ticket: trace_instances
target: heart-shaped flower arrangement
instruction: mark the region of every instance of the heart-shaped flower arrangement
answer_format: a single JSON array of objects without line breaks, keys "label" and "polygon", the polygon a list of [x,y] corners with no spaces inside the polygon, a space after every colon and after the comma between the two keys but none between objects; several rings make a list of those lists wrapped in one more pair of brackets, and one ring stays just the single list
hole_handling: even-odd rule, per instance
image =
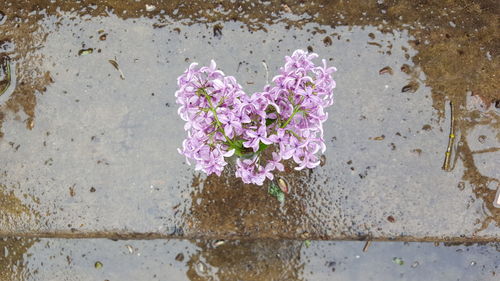
[{"label": "heart-shaped flower arrangement", "polygon": [[[295,50],[292,55],[285,57],[285,65],[279,69],[280,74],[272,78],[273,85],[266,85],[262,91],[248,96],[233,76],[225,76],[222,71],[216,69],[216,63],[212,60],[210,66],[197,68],[197,63],[192,63],[186,71],[178,79],[178,89],[175,94],[179,105],[178,114],[186,122],[184,129],[189,132],[179,152],[186,157],[188,164],[190,159],[196,160],[196,170],[201,170],[208,174],[216,173],[219,177],[227,163],[225,157],[237,156],[236,165],[236,176],[241,178],[244,183],[263,184],[266,178],[273,179],[273,170],[283,171],[284,167],[281,161],[292,158],[298,165],[295,169],[313,168],[319,165],[318,151],[324,152],[326,148],[323,137],[323,122],[329,117],[324,108],[333,105],[333,90],[336,84],[331,75],[337,69],[325,66],[327,61],[323,60],[323,66],[315,66],[312,60],[319,55],[312,53],[308,53],[302,50]],[[273,148],[270,159],[263,159],[262,152],[268,148]]]}]

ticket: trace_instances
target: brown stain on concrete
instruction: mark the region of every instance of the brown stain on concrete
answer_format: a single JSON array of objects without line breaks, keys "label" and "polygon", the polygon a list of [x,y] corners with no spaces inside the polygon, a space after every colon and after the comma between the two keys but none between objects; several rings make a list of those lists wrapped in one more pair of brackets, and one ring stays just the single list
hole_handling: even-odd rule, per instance
[{"label": "brown stain on concrete", "polygon": [[13,216],[30,215],[31,213],[30,208],[21,202],[21,200],[15,195],[13,191],[6,191],[6,188],[0,184],[0,214],[3,214],[0,221],[5,221],[10,218],[4,217],[6,213]]},{"label": "brown stain on concrete", "polygon": [[[440,1],[436,2],[398,1],[371,2],[359,1],[284,1],[265,4],[252,1],[241,3],[195,1],[188,5],[181,1],[149,1],[157,8],[152,12],[146,12],[144,2],[129,2],[126,6],[119,0],[83,1],[79,3],[52,4],[47,1],[7,1],[9,5],[0,4],[0,10],[7,15],[7,20],[0,28],[1,34],[8,37],[0,39],[15,42],[15,53],[6,53],[16,64],[17,75],[16,88],[6,103],[0,106],[0,138],[2,122],[10,112],[24,112],[28,117],[23,120],[29,130],[35,123],[36,96],[44,91],[46,86],[51,83],[50,74],[37,68],[44,56],[36,52],[38,46],[43,46],[44,37],[37,33],[37,20],[49,14],[56,15],[58,10],[73,11],[78,15],[105,16],[110,12],[124,19],[143,17],[156,18],[155,28],[161,28],[171,21],[182,21],[187,25],[200,23],[210,25],[222,21],[241,21],[249,30],[266,30],[266,25],[282,23],[301,28],[304,24],[312,22],[333,27],[342,25],[357,26],[378,26],[381,31],[390,33],[396,30],[407,30],[415,38],[410,42],[418,53],[411,59],[426,76],[424,81],[418,79],[418,71],[410,73],[411,83],[423,83],[432,88],[433,107],[437,110],[440,117],[446,119],[444,112],[446,101],[451,100],[456,108],[457,129],[465,133],[476,124],[464,122],[475,113],[463,109],[466,105],[466,93],[469,91],[480,97],[486,107],[495,106],[500,98],[498,91],[500,37],[498,23],[499,7],[495,1]],[[191,212],[195,219],[189,223],[206,230],[221,229],[245,232],[263,227],[279,233],[288,229],[299,232],[305,210],[299,198],[308,198],[298,188],[293,196],[287,197],[287,203],[280,212],[277,202],[265,205],[259,203],[260,215],[252,211],[257,202],[270,201],[267,192],[254,186],[244,185],[230,174],[221,177],[209,177],[203,184],[203,188],[193,193],[193,206]],[[477,197],[482,199],[492,214],[488,220],[494,220],[499,227],[498,210],[491,206],[493,192],[482,189],[486,181],[499,179],[487,179],[480,174],[475,166],[470,149],[462,137],[463,145],[458,148],[458,154],[467,170],[462,178],[475,186],[474,191]],[[292,184],[307,183],[308,177],[292,176]],[[280,221],[279,226],[258,224],[263,220]],[[308,15],[292,21],[288,15]],[[32,11],[42,11],[46,14],[38,13],[27,16]],[[220,186],[235,188],[221,190]],[[20,22],[27,17],[28,23]],[[447,146],[443,142],[443,152]]]},{"label": "brown stain on concrete", "polygon": [[[479,227],[476,233],[487,228],[490,223],[494,222],[497,227],[500,227],[500,208],[496,208],[493,204],[497,191],[487,187],[491,184],[496,182],[499,187],[500,179],[483,175],[481,174],[474,161],[474,154],[478,153],[493,153],[497,151],[496,148],[491,148],[485,151],[473,151],[470,146],[466,137],[469,131],[478,125],[487,125],[496,131],[496,132],[500,132],[500,116],[493,111],[481,112],[477,110],[473,110],[463,114],[465,117],[459,119],[461,131],[461,135],[457,147],[457,157],[461,159],[465,167],[465,171],[462,180],[469,182],[473,187],[473,191],[477,198],[482,200],[485,208],[488,210],[489,214],[485,220],[479,223]],[[499,134],[497,133],[497,142],[499,142]]]},{"label": "brown stain on concrete", "polygon": [[285,203],[281,204],[276,198],[270,196],[267,191],[269,180],[262,186],[258,186],[242,183],[241,179],[234,176],[234,167],[226,168],[220,177],[212,175],[203,180],[196,176],[193,181],[192,204],[190,209],[183,215],[187,221],[185,230],[186,234],[193,230],[197,233],[202,233],[225,236],[248,237],[255,233],[265,234],[267,238],[286,238],[291,239],[299,237],[307,240],[312,233],[316,240],[326,235],[326,231],[321,223],[307,213],[307,203],[312,197],[311,191],[306,187],[311,175],[308,171],[294,171],[292,163],[287,162],[284,172],[275,173],[277,177],[284,177],[287,181],[291,192],[285,196]]},{"label": "brown stain on concrete", "polygon": [[19,112],[23,112],[27,116],[21,120],[25,123],[27,129],[31,130],[34,126],[35,118],[36,96],[43,93],[51,80],[49,73],[39,68],[40,61],[44,57],[36,51],[43,46],[46,35],[38,30],[39,27],[37,21],[45,16],[39,13],[28,15],[28,13],[40,8],[38,4],[21,3],[25,6],[10,5],[6,5],[11,3],[0,4],[0,10],[7,16],[3,24],[0,24],[0,42],[7,42],[13,47],[6,50],[0,50],[0,57],[5,58],[9,58],[12,71],[15,75],[10,82],[10,86],[13,90],[6,102],[0,103],[0,138],[3,138],[2,124],[6,116],[9,112],[14,113],[17,117]]},{"label": "brown stain on concrete", "polygon": [[33,246],[39,239],[31,238],[0,238],[0,281],[5,281],[26,280],[26,278],[32,274],[36,274],[36,272],[29,273],[26,269],[26,264],[25,255],[32,245]]},{"label": "brown stain on concrete", "polygon": [[[13,237],[5,238],[0,238],[0,281],[24,280],[26,276],[23,273],[25,265],[24,260],[24,255],[33,244],[38,240],[34,238],[17,238]],[[33,212],[29,206],[25,204],[15,195],[13,191],[7,191],[5,187],[0,184],[0,229],[4,230],[19,224],[19,222],[24,221],[34,223],[34,218],[39,217],[37,213]]]},{"label": "brown stain on concrete", "polygon": [[[415,64],[421,67],[427,76],[425,83],[432,88],[432,95],[434,106],[443,116],[445,100],[450,99],[458,106],[465,105],[465,92],[470,91],[481,96],[488,105],[496,103],[500,98],[498,91],[498,78],[500,74],[500,65],[499,52],[500,48],[499,13],[500,8],[495,1],[461,1],[451,0],[434,2],[404,1],[386,1],[382,3],[361,1],[318,1],[314,2],[292,1],[271,2],[264,4],[258,1],[238,2],[233,3],[221,1],[210,2],[196,1],[188,5],[181,1],[150,1],[157,9],[147,13],[143,2],[131,2],[126,5],[117,0],[85,1],[78,3],[51,3],[47,1],[25,1],[11,1],[0,6],[0,10],[6,14],[7,19],[0,29],[3,35],[0,41],[9,40],[15,43],[16,47],[14,60],[21,64],[30,63],[30,71],[21,71],[17,80],[17,87],[8,102],[1,108],[0,112],[22,110],[29,116],[25,121],[28,128],[32,127],[35,118],[36,94],[42,92],[50,80],[49,73],[36,69],[36,60],[42,57],[31,57],[34,49],[43,45],[43,36],[37,39],[36,32],[37,28],[36,21],[48,14],[57,14],[57,10],[74,11],[81,15],[106,16],[110,12],[122,18],[155,17],[160,21],[155,26],[162,28],[162,22],[169,23],[164,15],[175,21],[183,20],[184,24],[204,23],[209,24],[221,21],[241,21],[251,30],[265,30],[266,25],[284,22],[291,26],[301,27],[306,23],[313,22],[334,27],[339,25],[360,26],[368,25],[377,26],[384,32],[392,32],[396,29],[407,29],[415,39],[411,42],[418,53],[412,59]],[[289,20],[286,14],[310,15],[299,20]],[[44,11],[44,13],[27,14],[32,11]],[[5,117],[0,114],[0,125]],[[27,18],[28,23],[18,23]]]},{"label": "brown stain on concrete", "polygon": [[186,274],[190,281],[198,281],[207,280],[208,276],[216,277],[220,280],[252,280],[256,281],[265,280],[287,280],[294,281],[303,280],[302,273],[305,264],[301,260],[301,250],[303,243],[299,241],[258,240],[256,241],[228,241],[220,245],[214,241],[210,243],[205,241],[194,242],[201,249],[190,256],[187,262],[188,268]]},{"label": "brown stain on concrete", "polygon": [[[41,216],[38,212],[33,210],[30,206],[22,202],[15,194],[13,190],[8,191],[4,186],[0,184],[0,229],[4,231],[10,229],[14,226],[18,226],[21,229],[26,228],[22,226],[31,225],[29,226],[34,227],[38,223]],[[29,199],[36,204],[37,200],[31,196],[25,194],[25,198],[29,198]]]}]

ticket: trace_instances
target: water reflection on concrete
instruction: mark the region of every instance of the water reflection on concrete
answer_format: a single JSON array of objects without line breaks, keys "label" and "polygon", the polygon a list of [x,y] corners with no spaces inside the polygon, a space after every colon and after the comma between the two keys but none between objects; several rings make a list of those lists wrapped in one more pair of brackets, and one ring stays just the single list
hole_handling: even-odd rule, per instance
[{"label": "water reflection on concrete", "polygon": [[258,240],[256,241],[230,241],[223,243],[220,241],[215,241],[208,243],[201,241],[196,242],[197,250],[194,254],[188,257],[187,264],[188,268],[186,275],[191,281],[214,280],[288,280],[292,281],[303,280],[302,275],[304,265],[301,256],[302,241],[288,241]]},{"label": "water reflection on concrete", "polygon": [[[212,280],[250,280],[254,281],[285,280],[317,281],[348,280],[497,280],[500,266],[500,247],[499,243],[464,245],[450,245],[427,243],[373,242],[366,252],[362,252],[364,242],[325,242],[313,241],[308,248],[302,241],[285,241],[273,240],[220,242],[216,241],[159,240],[141,241],[119,241],[87,239],[86,240],[42,239],[38,241],[27,239],[0,239],[0,281],[55,280],[189,280],[193,281]],[[95,267],[98,262],[102,267]]]},{"label": "water reflection on concrete", "polygon": [[[494,3],[486,1],[465,6],[453,3],[421,5],[412,1],[399,1],[390,5],[384,1],[323,3],[241,1],[187,5],[183,3],[150,1],[155,8],[147,10],[144,2],[98,1],[63,2],[55,1],[7,1],[0,4],[3,16],[0,26],[1,58],[9,57],[16,71],[12,90],[0,97],[0,183],[8,194],[13,194],[33,213],[42,213],[44,217],[19,230],[14,224],[0,228],[0,233],[42,234],[74,236],[147,233],[161,236],[218,237],[222,236],[346,238],[367,236],[407,239],[448,239],[457,238],[498,239],[500,214],[491,204],[498,184],[498,103],[494,77],[498,77],[498,49],[491,39],[496,33]],[[213,57],[226,73],[235,75],[248,92],[261,90],[266,77],[262,61],[268,65],[271,77],[282,63],[282,57],[297,48],[312,49],[338,68],[336,104],[331,110],[326,130],[328,145],[325,165],[312,171],[287,175],[294,191],[282,209],[256,187],[244,186],[228,179],[204,179],[187,166],[175,151],[183,138],[182,123],[176,114],[174,103],[175,79],[192,60],[206,63]],[[443,172],[441,167],[447,142],[450,116],[444,111],[447,99],[455,104],[457,137],[452,172]],[[478,140],[467,137],[479,130],[489,145],[476,149]],[[108,62],[116,60],[126,79]],[[224,203],[225,197],[236,200],[235,206]]]},{"label": "water reflection on concrete", "polygon": [[27,263],[27,251],[36,243],[37,239],[15,238],[0,238],[0,280],[3,281],[30,280],[27,278],[31,278],[37,273],[36,269],[31,270],[26,267]]},{"label": "water reflection on concrete", "polygon": [[33,229],[39,223],[41,216],[38,212],[34,211],[32,206],[37,204],[36,198],[24,198],[31,202],[31,204],[25,204],[19,197],[18,198],[13,190],[9,191],[2,185],[0,185],[0,229],[5,233],[21,230],[25,230]]}]

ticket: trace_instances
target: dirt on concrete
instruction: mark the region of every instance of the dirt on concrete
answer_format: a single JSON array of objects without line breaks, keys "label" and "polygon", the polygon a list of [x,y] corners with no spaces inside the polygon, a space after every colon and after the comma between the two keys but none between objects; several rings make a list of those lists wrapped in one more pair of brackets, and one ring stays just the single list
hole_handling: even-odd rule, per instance
[{"label": "dirt on concrete", "polygon": [[[4,201],[14,196],[39,199],[20,199],[34,213],[43,213],[45,217],[33,225],[34,235],[92,236],[97,233],[130,236],[141,233],[198,237],[207,233],[237,238],[253,236],[299,238],[384,237],[388,239],[498,239],[500,212],[492,203],[499,184],[498,166],[499,128],[499,9],[496,1],[442,1],[429,3],[416,1],[279,1],[211,2],[151,1],[147,2],[97,1],[63,2],[6,0],[0,6],[0,64],[11,66],[10,85],[0,96],[0,128],[2,151],[0,183],[5,186]],[[219,178],[193,175],[175,155],[168,164],[158,154],[172,155],[180,144],[181,136],[169,139],[171,143],[161,146],[172,135],[161,130],[182,132],[176,121],[173,98],[151,99],[174,92],[175,77],[193,60],[206,59],[203,54],[209,54],[243,78],[249,88],[261,86],[262,72],[259,65],[264,58],[273,70],[281,63],[280,57],[293,51],[292,46],[317,51],[339,68],[337,103],[328,126],[329,144],[325,167],[308,172],[285,175],[294,190],[283,207],[269,199],[264,188],[243,185],[229,174]],[[114,57],[143,87],[136,89],[119,83],[119,74],[100,64]],[[455,133],[448,173],[441,171],[452,117]],[[440,209],[459,215],[449,221],[431,217]],[[117,200],[112,209],[104,207],[121,193],[121,189],[135,195]],[[146,192],[163,193],[156,202]],[[152,186],[145,192],[135,192],[140,185]],[[96,51],[92,56],[80,56],[89,48]],[[84,217],[73,214],[83,210],[92,214]],[[389,216],[396,217],[396,224],[386,220]],[[439,227],[451,231],[433,233]],[[158,107],[168,108],[167,117]],[[146,166],[141,176],[135,172]],[[147,91],[147,97],[136,95]],[[450,101],[454,110],[450,116]]]}]

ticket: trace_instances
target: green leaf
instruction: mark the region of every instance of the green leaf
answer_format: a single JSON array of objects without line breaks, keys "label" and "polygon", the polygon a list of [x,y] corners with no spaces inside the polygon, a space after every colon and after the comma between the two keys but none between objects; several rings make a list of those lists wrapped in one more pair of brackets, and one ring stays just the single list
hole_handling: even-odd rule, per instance
[{"label": "green leaf", "polygon": [[394,257],[393,260],[394,263],[399,265],[401,265],[399,266],[404,265],[404,263],[403,259],[398,257]]},{"label": "green leaf", "polygon": [[279,202],[284,202],[285,200],[285,194],[280,190],[278,194],[277,193],[276,197]]},{"label": "green leaf", "polygon": [[246,148],[243,144],[244,140],[232,140],[232,143],[230,143],[226,142],[226,144],[230,146],[231,149],[235,149],[235,155],[242,158],[247,159],[252,158],[255,154],[252,149]]},{"label": "green leaf", "polygon": [[304,243],[305,247],[308,248],[310,247],[311,243],[311,241],[309,240],[305,240]]},{"label": "green leaf", "polygon": [[103,265],[100,261],[95,262],[95,265],[94,265],[96,269],[100,269],[104,266]]},{"label": "green leaf", "polygon": [[280,189],[276,184],[274,181],[272,181],[269,186],[268,191],[268,193],[272,196],[276,197],[281,190]]},{"label": "green leaf", "polygon": [[280,202],[284,202],[285,200],[285,194],[280,188],[273,180],[268,187],[268,192],[271,196],[276,197],[276,199]]},{"label": "green leaf", "polygon": [[83,49],[79,50],[78,55],[81,56],[88,55],[93,53],[93,49],[91,48],[87,48],[89,49]]},{"label": "green leaf", "polygon": [[256,152],[260,152],[264,150],[268,147],[269,147],[269,145],[262,143],[264,142],[259,142],[259,150]]},{"label": "green leaf", "polygon": [[243,144],[244,140],[234,140],[233,142],[233,146],[236,148],[243,148]]},{"label": "green leaf", "polygon": [[268,126],[275,122],[277,120],[275,119],[266,119],[266,126]]},{"label": "green leaf", "polygon": [[241,157],[243,155],[242,152],[243,144],[243,140],[235,140],[231,142],[233,143],[227,143],[230,147],[231,149],[235,149],[235,154],[239,157]]}]

